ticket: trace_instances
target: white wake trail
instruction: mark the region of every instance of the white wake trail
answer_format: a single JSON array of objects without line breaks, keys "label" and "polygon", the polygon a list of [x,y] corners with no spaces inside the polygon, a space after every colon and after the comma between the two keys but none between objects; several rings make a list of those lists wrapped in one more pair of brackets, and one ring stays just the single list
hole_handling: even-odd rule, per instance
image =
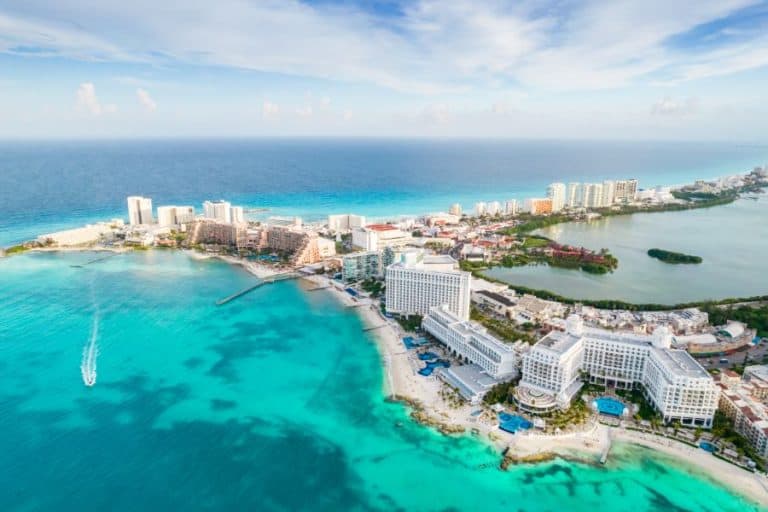
[{"label": "white wake trail", "polygon": [[81,364],[81,373],[85,385],[90,387],[95,384],[97,375],[96,369],[96,365],[98,354],[98,346],[99,318],[97,313],[93,320],[91,336],[89,341],[84,348]]}]

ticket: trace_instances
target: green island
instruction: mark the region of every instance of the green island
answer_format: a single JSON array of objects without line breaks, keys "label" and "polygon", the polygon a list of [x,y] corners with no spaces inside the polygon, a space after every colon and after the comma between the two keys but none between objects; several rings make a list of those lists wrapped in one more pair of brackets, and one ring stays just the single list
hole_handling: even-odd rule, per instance
[{"label": "green island", "polygon": [[692,255],[665,250],[657,248],[652,248],[647,251],[648,256],[670,264],[700,264],[703,260],[701,257]]}]

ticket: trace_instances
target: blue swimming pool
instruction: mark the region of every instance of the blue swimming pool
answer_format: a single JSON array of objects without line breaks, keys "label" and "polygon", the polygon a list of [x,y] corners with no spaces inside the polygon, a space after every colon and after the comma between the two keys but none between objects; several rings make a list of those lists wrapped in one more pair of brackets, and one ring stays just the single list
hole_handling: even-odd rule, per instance
[{"label": "blue swimming pool", "polygon": [[610,397],[599,397],[594,402],[599,413],[619,417],[623,414],[626,408],[624,404],[620,401]]},{"label": "blue swimming pool", "polygon": [[418,355],[418,358],[423,361],[428,361],[433,360],[438,358],[438,355],[432,352],[425,352],[423,353]]},{"label": "blue swimming pool", "polygon": [[433,372],[435,368],[440,367],[446,368],[450,367],[450,363],[445,360],[439,359],[436,361],[427,362],[425,367],[418,371],[419,374],[423,376],[430,376]]},{"label": "blue swimming pool", "polygon": [[410,336],[402,337],[402,341],[406,348],[409,350],[425,344],[426,340],[423,338],[414,338]]},{"label": "blue swimming pool", "polygon": [[706,441],[702,441],[699,445],[700,448],[708,452],[713,453],[717,451],[719,449],[715,445],[711,443]]},{"label": "blue swimming pool", "polygon": [[519,430],[529,430],[533,425],[532,423],[521,416],[502,412],[503,413],[499,413],[500,429],[514,434]]}]

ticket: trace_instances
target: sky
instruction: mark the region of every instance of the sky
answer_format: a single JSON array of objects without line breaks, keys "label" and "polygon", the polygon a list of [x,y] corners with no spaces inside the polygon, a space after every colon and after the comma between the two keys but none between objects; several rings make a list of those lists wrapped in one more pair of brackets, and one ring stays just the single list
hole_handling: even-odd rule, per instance
[{"label": "sky", "polygon": [[187,0],[180,2],[137,0],[0,0],[0,138],[37,138],[295,136],[591,138],[768,142],[768,3],[745,0],[541,1],[421,0],[403,1]]}]

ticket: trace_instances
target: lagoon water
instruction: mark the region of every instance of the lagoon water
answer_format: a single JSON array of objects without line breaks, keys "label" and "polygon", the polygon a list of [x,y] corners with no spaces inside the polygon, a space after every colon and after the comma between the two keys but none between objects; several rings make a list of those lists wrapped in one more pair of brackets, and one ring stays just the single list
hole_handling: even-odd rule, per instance
[{"label": "lagoon water", "polygon": [[[731,204],[707,209],[610,217],[587,223],[571,223],[552,226],[537,232],[560,242],[594,249],[607,248],[619,259],[619,267],[613,273],[598,275],[541,265],[510,268],[497,267],[487,272],[489,276],[522,286],[548,290],[576,299],[618,299],[630,302],[671,304],[732,297],[745,297],[768,294],[768,197],[764,194],[755,199],[743,199]],[[662,262],[646,255],[649,248],[659,248],[703,257],[702,264],[676,265]]]},{"label": "lagoon water", "polygon": [[[327,292],[307,293],[302,282],[285,282],[261,288],[225,306],[215,307],[215,300],[247,285],[255,278],[222,262],[193,260],[180,253],[157,250],[116,256],[81,268],[71,267],[93,259],[93,254],[26,254],[0,260],[0,363],[4,382],[0,392],[0,505],[2,511],[332,510],[446,510],[583,511],[599,509],[618,511],[745,511],[758,509],[706,479],[643,449],[618,449],[607,468],[560,461],[502,472],[497,469],[499,457],[477,439],[444,437],[411,421],[404,406],[384,401],[382,368],[374,342],[362,331],[360,319]],[[82,351],[91,338],[94,317],[98,317],[98,380],[92,389],[83,385],[79,368]]]}]

